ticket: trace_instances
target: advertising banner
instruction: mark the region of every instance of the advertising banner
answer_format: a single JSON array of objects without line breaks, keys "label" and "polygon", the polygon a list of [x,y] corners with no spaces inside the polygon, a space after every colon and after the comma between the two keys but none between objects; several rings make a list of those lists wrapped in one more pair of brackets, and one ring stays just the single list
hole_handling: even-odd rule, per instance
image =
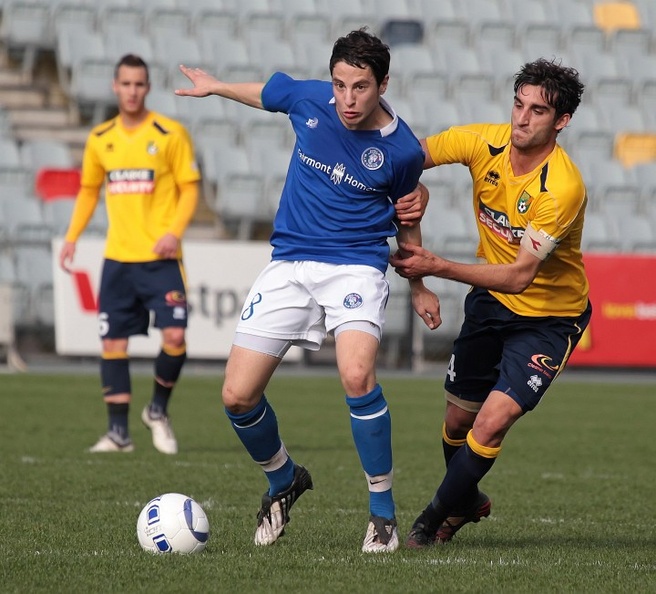
[{"label": "advertising banner", "polygon": [[593,308],[591,322],[579,345],[571,357],[569,364],[583,366],[656,367],[656,257],[648,255],[606,254],[586,253],[584,260],[590,284],[590,296]]},{"label": "advertising banner", "polygon": [[[185,241],[183,249],[190,310],[187,338],[187,350],[189,358],[210,359],[226,359],[229,353],[239,315],[251,284],[270,259],[271,247],[267,242],[243,241],[207,242]],[[72,275],[62,271],[57,260],[62,242],[61,237],[53,240],[53,262],[55,309],[55,336],[57,353],[62,355],[97,356],[100,352],[97,312],[97,295],[103,258],[104,238],[82,238],[77,243]],[[131,356],[155,356],[159,350],[161,341],[159,329],[152,328],[147,336],[135,336],[130,339],[129,352]],[[293,347],[284,360],[300,360],[301,350]]]}]

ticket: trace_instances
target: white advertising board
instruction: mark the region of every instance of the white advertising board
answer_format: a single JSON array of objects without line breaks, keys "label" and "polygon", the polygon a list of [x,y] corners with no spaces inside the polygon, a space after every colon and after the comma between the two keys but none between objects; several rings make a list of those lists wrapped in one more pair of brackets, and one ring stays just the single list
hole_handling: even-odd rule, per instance
[{"label": "white advertising board", "polygon": [[[270,260],[271,246],[266,242],[217,241],[213,242],[186,241],[183,247],[190,311],[187,338],[187,353],[190,358],[207,359],[226,359],[230,350],[238,318],[245,298],[251,285],[261,270]],[[75,356],[98,355],[100,351],[96,303],[103,257],[104,238],[82,238],[78,241],[73,266],[74,274],[67,274],[59,266],[57,259],[62,243],[61,237],[53,240],[53,268],[56,350],[58,354]],[[155,356],[159,350],[161,342],[160,332],[153,327],[147,336],[135,336],[130,339],[129,352],[131,356]],[[285,360],[300,360],[301,349],[291,348]]]}]

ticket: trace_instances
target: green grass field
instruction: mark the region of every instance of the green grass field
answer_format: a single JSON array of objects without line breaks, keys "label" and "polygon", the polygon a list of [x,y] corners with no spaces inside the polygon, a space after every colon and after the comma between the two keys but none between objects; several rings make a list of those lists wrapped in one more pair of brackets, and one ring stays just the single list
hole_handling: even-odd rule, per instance
[{"label": "green grass field", "polygon": [[[368,520],[366,484],[351,439],[349,418],[336,377],[277,376],[267,393],[277,412],[282,435],[293,458],[310,469],[316,486],[296,504],[285,536],[271,547],[257,548],[252,544],[256,512],[267,481],[234,436],[220,405],[220,376],[184,376],[170,408],[181,451],[175,458],[157,454],[137,417],[149,397],[151,380],[141,374],[133,379],[135,398],[131,419],[135,453],[91,455],[84,452],[105,430],[105,412],[96,375],[0,375],[0,591],[4,593],[257,592],[275,593],[304,592],[366,593],[383,592],[656,592],[656,384],[588,383],[559,380],[537,410],[520,421],[507,437],[501,457],[481,485],[493,499],[492,517],[464,528],[451,544],[424,551],[401,549],[390,556],[362,555],[360,548]],[[416,515],[430,499],[444,470],[439,439],[443,406],[441,379],[381,378],[394,420],[395,486],[400,537],[404,539]],[[140,509],[153,496],[175,490],[194,497],[208,513],[212,532],[206,551],[196,556],[153,556],[140,550],[134,529]]]}]

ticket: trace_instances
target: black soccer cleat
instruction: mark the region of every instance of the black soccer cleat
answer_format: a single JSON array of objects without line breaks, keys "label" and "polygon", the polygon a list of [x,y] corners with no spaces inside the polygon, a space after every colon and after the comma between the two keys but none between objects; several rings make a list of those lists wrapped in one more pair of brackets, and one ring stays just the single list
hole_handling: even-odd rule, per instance
[{"label": "black soccer cleat", "polygon": [[437,530],[441,526],[435,510],[430,503],[416,519],[406,540],[406,546],[409,548],[419,549],[434,545],[437,537]]},{"label": "black soccer cleat", "polygon": [[307,469],[299,465],[294,466],[294,478],[291,485],[284,491],[274,496],[270,496],[266,491],[262,497],[262,504],[257,516],[258,524],[255,535],[254,541],[256,545],[269,545],[274,543],[284,532],[286,524],[290,522],[289,511],[299,497],[308,489],[313,489],[313,484],[311,476]]},{"label": "black soccer cleat", "polygon": [[450,516],[443,522],[437,531],[435,542],[441,544],[449,542],[457,532],[467,523],[478,523],[481,518],[488,517],[491,511],[491,499],[484,493],[479,491],[477,499],[468,510],[451,512]]}]

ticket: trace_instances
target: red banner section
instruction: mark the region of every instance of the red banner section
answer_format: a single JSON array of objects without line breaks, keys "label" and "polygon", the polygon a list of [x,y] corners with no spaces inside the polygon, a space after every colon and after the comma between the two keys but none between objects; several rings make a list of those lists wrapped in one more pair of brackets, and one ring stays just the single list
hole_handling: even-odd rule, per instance
[{"label": "red banner section", "polygon": [[581,366],[656,367],[656,256],[644,255],[593,254],[589,253],[583,256],[590,284],[590,296],[593,308],[593,315],[587,330],[568,364]]}]

